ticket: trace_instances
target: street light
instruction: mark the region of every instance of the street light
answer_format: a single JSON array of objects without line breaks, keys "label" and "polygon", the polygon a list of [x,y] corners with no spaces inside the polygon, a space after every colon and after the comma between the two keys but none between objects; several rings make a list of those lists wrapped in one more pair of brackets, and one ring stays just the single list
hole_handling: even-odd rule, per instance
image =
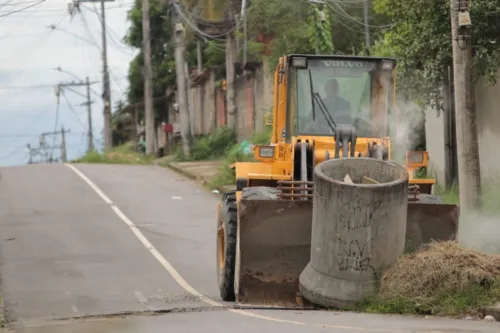
[{"label": "street light", "polygon": [[58,67],[52,69],[58,71],[59,71],[59,72],[67,74],[73,77],[78,81],[82,82],[84,81],[79,78],[79,77],[72,73],[62,69],[59,65]]}]

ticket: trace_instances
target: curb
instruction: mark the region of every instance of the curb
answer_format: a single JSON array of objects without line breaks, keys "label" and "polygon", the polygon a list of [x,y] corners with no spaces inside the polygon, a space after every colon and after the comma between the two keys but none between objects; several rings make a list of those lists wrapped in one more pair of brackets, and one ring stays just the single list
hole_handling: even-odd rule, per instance
[{"label": "curb", "polygon": [[171,163],[166,163],[165,166],[171,170],[188,178],[192,180],[199,181],[205,187],[211,190],[216,189],[221,195],[225,193],[226,191],[227,190],[222,187],[224,186],[214,186],[213,184],[202,177],[199,177],[176,166]]}]

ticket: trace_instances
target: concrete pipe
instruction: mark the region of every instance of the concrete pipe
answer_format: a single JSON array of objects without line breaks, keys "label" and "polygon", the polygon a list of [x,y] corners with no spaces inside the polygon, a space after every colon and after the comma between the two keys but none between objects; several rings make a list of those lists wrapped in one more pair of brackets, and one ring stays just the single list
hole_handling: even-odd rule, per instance
[{"label": "concrete pipe", "polygon": [[394,263],[404,250],[408,199],[408,172],[399,164],[371,158],[347,158],[324,161],[316,166],[314,172],[314,195],[310,261],[299,277],[299,287],[303,297],[316,304],[326,307],[345,307],[365,298],[376,291],[377,278],[384,268]]}]

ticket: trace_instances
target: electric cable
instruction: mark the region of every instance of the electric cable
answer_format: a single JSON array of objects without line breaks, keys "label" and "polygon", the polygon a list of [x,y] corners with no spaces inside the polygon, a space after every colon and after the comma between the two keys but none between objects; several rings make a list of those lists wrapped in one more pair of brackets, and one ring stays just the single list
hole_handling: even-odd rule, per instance
[{"label": "electric cable", "polygon": [[21,12],[25,10],[36,6],[46,1],[47,0],[41,0],[35,3],[17,10],[13,10],[8,13],[4,14],[0,14],[0,18],[3,17],[9,16],[14,14],[17,13]]},{"label": "electric cable", "polygon": [[83,123],[78,115],[71,104],[67,96],[64,91],[65,90],[61,90],[62,94],[65,100],[67,105],[72,113],[74,114],[78,121],[82,126],[85,130],[88,130],[88,127]]}]

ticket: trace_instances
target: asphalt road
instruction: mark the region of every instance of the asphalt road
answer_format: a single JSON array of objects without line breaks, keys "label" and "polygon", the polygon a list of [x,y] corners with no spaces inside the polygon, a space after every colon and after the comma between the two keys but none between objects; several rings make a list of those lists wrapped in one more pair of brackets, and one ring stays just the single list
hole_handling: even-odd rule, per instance
[{"label": "asphalt road", "polygon": [[193,182],[161,167],[110,165],[76,165],[77,171],[63,165],[30,165],[0,169],[0,213],[1,285],[8,316],[15,332],[38,333],[74,332],[78,333],[107,332],[139,333],[154,332],[213,332],[222,333],[266,331],[282,332],[406,332],[410,333],[467,332],[499,332],[500,324],[474,321],[371,315],[317,311],[234,310],[225,308],[217,293],[215,269],[215,209],[218,198]]}]

